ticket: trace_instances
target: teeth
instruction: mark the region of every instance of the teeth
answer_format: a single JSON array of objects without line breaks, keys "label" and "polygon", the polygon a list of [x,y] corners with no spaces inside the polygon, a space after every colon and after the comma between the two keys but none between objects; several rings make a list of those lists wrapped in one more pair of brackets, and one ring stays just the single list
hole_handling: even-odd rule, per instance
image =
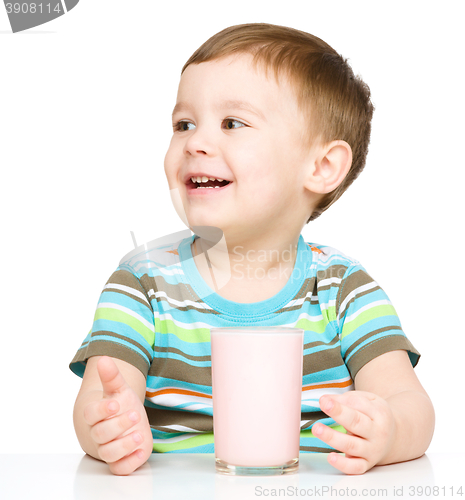
[{"label": "teeth", "polygon": [[201,176],[194,176],[196,177],[191,177],[191,181],[194,183],[205,183],[209,181],[209,180],[212,181],[218,180],[219,182],[223,182],[223,179],[216,179],[212,177],[209,177],[209,178],[205,176],[199,177]]}]

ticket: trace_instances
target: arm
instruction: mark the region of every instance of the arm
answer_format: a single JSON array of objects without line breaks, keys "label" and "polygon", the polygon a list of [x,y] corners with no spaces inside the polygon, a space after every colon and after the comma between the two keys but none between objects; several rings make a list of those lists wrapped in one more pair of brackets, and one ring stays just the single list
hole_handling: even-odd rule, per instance
[{"label": "arm", "polygon": [[431,400],[418,379],[410,363],[407,352],[398,350],[386,353],[374,359],[361,368],[354,379],[356,390],[365,391],[376,394],[384,399],[388,404],[393,414],[395,425],[395,434],[390,452],[378,462],[379,465],[400,462],[420,457],[425,453],[432,439],[435,422],[435,414]]},{"label": "arm", "polygon": [[350,475],[364,473],[375,465],[383,465],[417,458],[425,452],[431,441],[434,429],[434,411],[431,401],[415,375],[406,351],[399,350],[388,352],[373,359],[361,368],[355,378],[355,390],[340,395],[322,396],[320,400],[321,409],[347,430],[347,434],[340,433],[320,423],[315,425],[314,434],[336,449],[345,453],[345,457],[334,453],[329,454],[328,459],[333,466]]},{"label": "arm", "polygon": [[[128,474],[144,463],[150,455],[152,448],[151,432],[144,406],[146,383],[145,378],[139,370],[127,362],[114,358],[107,358],[100,362],[101,356],[94,356],[88,359],[81,387],[76,399],[73,415],[74,425],[77,437],[82,448],[89,455],[110,464],[110,470],[116,474]],[[139,445],[142,449],[133,451]],[[110,404],[116,405],[112,411]],[[141,438],[138,442],[137,435]]]}]

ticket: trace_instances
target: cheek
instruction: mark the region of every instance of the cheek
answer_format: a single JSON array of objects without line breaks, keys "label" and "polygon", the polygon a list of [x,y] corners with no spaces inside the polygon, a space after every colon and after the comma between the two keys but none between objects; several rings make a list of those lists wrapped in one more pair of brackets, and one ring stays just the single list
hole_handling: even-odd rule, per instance
[{"label": "cheek", "polygon": [[261,182],[269,178],[275,167],[277,161],[276,154],[276,146],[271,138],[264,140],[263,137],[253,137],[246,141],[242,141],[236,145],[231,145],[225,160],[237,176],[239,181],[239,175],[252,181]]},{"label": "cheek", "polygon": [[164,162],[164,168],[165,174],[168,178],[176,174],[176,167],[179,162],[179,155],[173,140],[172,140],[168,149],[165,155]]}]

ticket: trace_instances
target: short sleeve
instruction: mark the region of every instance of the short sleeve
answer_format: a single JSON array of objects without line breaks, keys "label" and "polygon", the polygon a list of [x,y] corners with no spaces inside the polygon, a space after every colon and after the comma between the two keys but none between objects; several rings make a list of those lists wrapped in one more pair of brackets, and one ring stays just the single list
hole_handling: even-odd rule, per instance
[{"label": "short sleeve", "polygon": [[400,321],[395,309],[384,290],[371,277],[359,263],[350,266],[342,279],[336,301],[337,324],[341,343],[341,354],[354,380],[358,371],[368,362],[384,353],[396,350],[406,350],[413,367],[419,362],[420,354],[408,339],[402,329]]},{"label": "short sleeve", "polygon": [[72,371],[79,376],[83,376],[88,358],[92,356],[106,355],[123,360],[137,367],[146,378],[153,359],[153,349],[155,334],[153,309],[147,294],[136,275],[125,269],[118,268],[112,275],[106,284],[100,296],[94,318],[92,328],[79,348],[69,366]]}]

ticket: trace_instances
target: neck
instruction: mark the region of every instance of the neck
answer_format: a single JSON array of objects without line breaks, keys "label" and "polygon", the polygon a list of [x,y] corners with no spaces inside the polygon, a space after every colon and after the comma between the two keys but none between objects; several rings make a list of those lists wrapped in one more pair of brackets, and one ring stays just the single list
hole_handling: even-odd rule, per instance
[{"label": "neck", "polygon": [[280,282],[288,280],[295,266],[299,236],[293,238],[289,241],[279,241],[265,240],[251,242],[247,241],[237,245],[228,245],[224,237],[215,245],[201,237],[196,237],[191,249],[198,268],[203,270],[203,274],[209,273],[215,290],[221,287],[221,283],[239,283],[250,286],[255,283],[264,283],[274,281]]}]

